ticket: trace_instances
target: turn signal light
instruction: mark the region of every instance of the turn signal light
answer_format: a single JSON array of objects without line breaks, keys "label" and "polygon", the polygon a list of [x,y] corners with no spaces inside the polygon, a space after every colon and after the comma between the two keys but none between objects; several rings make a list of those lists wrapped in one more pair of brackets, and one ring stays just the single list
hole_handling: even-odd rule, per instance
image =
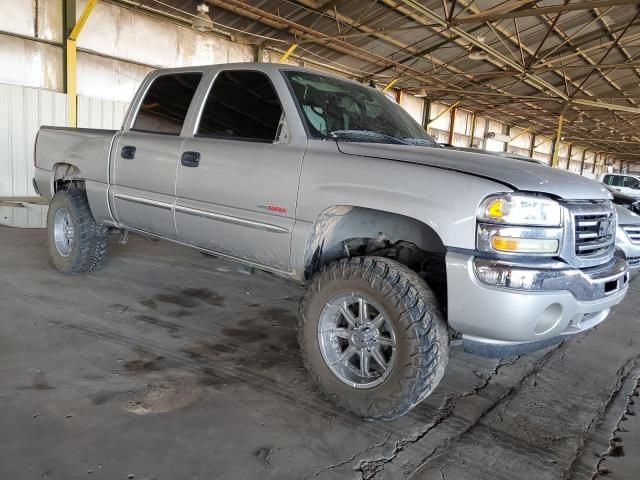
[{"label": "turn signal light", "polygon": [[510,237],[495,235],[491,237],[491,245],[494,250],[503,252],[516,253],[553,253],[557,252],[559,244],[558,240],[554,239],[534,239]]}]

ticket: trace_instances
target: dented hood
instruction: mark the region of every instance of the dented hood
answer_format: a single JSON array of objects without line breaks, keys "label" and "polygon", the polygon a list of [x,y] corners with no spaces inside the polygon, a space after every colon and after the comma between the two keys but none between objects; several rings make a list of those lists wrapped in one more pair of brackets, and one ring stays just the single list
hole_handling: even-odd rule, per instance
[{"label": "dented hood", "polygon": [[344,154],[392,160],[419,164],[456,171],[497,181],[516,190],[545,193],[564,199],[610,199],[611,195],[600,183],[570,172],[526,161],[494,156],[487,154],[428,147],[344,142],[338,142],[338,148]]}]

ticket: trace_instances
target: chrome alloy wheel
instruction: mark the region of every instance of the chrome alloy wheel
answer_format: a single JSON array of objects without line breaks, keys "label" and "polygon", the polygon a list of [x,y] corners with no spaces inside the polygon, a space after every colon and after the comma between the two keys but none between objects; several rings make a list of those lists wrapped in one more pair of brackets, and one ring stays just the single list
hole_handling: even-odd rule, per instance
[{"label": "chrome alloy wheel", "polygon": [[54,219],[54,241],[56,249],[62,257],[68,257],[71,253],[74,243],[75,231],[69,211],[65,208],[61,208],[56,211]]},{"label": "chrome alloy wheel", "polygon": [[361,389],[372,388],[382,383],[392,370],[396,357],[396,343],[395,336],[387,315],[379,304],[360,294],[350,293],[336,296],[329,300],[321,312],[318,327],[318,341],[322,355],[328,367],[338,379],[354,388]]}]

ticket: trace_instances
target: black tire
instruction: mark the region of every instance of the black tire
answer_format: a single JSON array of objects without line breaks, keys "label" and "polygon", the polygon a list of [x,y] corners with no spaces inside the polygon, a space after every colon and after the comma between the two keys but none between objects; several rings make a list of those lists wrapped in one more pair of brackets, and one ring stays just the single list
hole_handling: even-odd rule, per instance
[{"label": "black tire", "polygon": [[[324,395],[339,406],[367,419],[376,420],[392,420],[406,413],[431,393],[442,379],[448,360],[448,332],[436,299],[431,289],[416,273],[396,261],[379,257],[358,257],[335,261],[322,268],[314,277],[308,287],[301,305],[298,320],[298,338],[306,367]],[[344,383],[329,368],[323,357],[318,338],[318,326],[321,314],[330,299],[347,292],[359,293],[378,302],[388,314],[396,339],[396,360],[389,374],[383,382],[370,388],[358,389]]]},{"label": "black tire", "polygon": [[[66,274],[85,273],[99,269],[106,255],[108,236],[108,228],[95,222],[93,217],[84,191],[77,188],[62,190],[56,193],[50,203],[47,219],[48,241],[48,247],[51,260],[55,268]],[[64,256],[56,246],[54,223],[57,212],[65,208],[69,214],[70,222],[73,228],[72,241],[68,255]]]}]

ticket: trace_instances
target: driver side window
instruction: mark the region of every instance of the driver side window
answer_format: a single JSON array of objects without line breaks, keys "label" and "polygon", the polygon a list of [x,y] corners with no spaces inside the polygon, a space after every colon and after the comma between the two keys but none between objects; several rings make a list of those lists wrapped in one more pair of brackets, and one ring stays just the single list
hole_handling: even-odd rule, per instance
[{"label": "driver side window", "polygon": [[243,70],[229,70],[220,72],[216,77],[203,109],[196,136],[274,143],[284,123],[283,111],[275,90],[269,78],[263,72]]}]

